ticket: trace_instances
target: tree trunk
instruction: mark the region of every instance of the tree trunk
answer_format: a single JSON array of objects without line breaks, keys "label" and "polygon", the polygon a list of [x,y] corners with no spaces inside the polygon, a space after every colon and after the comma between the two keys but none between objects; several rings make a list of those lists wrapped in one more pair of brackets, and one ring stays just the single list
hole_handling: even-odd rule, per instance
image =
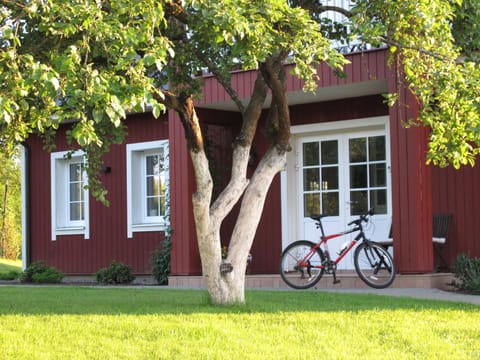
[{"label": "tree trunk", "polygon": [[[220,225],[227,213],[223,212],[219,214],[212,212],[208,214],[208,220],[204,219],[205,212],[197,210],[205,207],[195,205],[195,221],[197,225],[197,234],[202,264],[204,280],[211,299],[212,303],[225,305],[232,304],[245,303],[245,274],[248,255],[260,220],[268,190],[275,175],[286,166],[286,154],[277,152],[276,148],[271,148],[259,164],[243,195],[240,212],[231,238],[226,260],[221,260]],[[243,182],[239,181],[230,191],[241,194],[244,187]],[[194,205],[200,200],[196,192],[194,199]]]},{"label": "tree trunk", "polygon": [[[268,190],[274,177],[286,165],[286,153],[290,136],[288,107],[284,91],[284,70],[282,62],[286,54],[279,54],[265,63],[262,70],[258,74],[249,104],[245,109],[239,105],[243,118],[242,128],[234,143],[231,177],[229,183],[212,205],[213,184],[204,147],[204,143],[199,121],[191,96],[182,94],[178,96],[166,91],[161,102],[177,111],[184,127],[195,175],[196,189],[192,199],[196,230],[204,280],[212,302],[216,304],[235,304],[244,302],[245,273],[248,256],[260,219]],[[263,77],[268,77],[268,83],[272,91],[272,105],[268,119],[275,125],[272,146],[259,163],[251,180],[246,177],[250,150],[265,99],[267,87]],[[230,241],[227,258],[223,261],[221,252],[220,229],[222,222],[243,195],[239,216]],[[231,94],[233,89],[223,82]]]}]

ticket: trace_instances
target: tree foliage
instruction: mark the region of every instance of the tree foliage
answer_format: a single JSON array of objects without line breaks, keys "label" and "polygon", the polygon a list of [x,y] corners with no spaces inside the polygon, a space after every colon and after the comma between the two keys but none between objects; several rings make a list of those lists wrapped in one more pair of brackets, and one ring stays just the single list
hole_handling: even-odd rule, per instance
[{"label": "tree foliage", "polygon": [[[52,138],[61,123],[76,121],[68,135],[70,142],[76,142],[87,150],[89,157],[89,172],[93,175],[100,165],[102,153],[108,151],[110,144],[122,142],[124,136],[122,122],[127,110],[141,111],[147,103],[153,106],[155,114],[159,114],[159,105],[151,95],[156,92],[152,78],[148,76],[148,69],[153,66],[161,69],[172,49],[167,38],[155,35],[165,24],[161,1],[116,1],[112,2],[92,1],[35,1],[3,1],[0,10],[0,127],[2,141],[6,150],[11,150],[14,145],[23,141],[32,133],[43,134],[48,145],[52,145]],[[104,193],[95,181],[95,176],[91,176],[91,186],[98,191],[97,198],[104,199]]]},{"label": "tree foliage", "polygon": [[477,0],[470,0],[452,1],[454,8],[455,16],[452,22],[452,30],[456,45],[460,47],[463,54],[468,58],[474,61],[478,62],[479,58],[480,44],[480,18],[480,7]]},{"label": "tree foliage", "polygon": [[[321,14],[335,9],[318,1],[258,1],[254,6],[245,0],[205,1],[188,1],[122,0],[111,2],[98,0],[61,2],[37,0],[23,2],[4,0],[0,7],[0,115],[2,143],[7,148],[26,139],[32,133],[41,133],[49,141],[60,123],[73,120],[77,121],[67,136],[89,152],[91,168],[98,169],[101,153],[107,151],[112,143],[122,142],[125,134],[122,124],[126,111],[142,111],[148,103],[158,116],[165,102],[158,86],[169,83],[175,95],[184,94],[199,96],[201,84],[192,77],[206,69],[217,75],[228,88],[229,70],[241,68],[256,68],[274,54],[296,62],[295,72],[305,81],[308,89],[315,88],[316,73],[312,65],[323,59],[341,67],[341,56],[329,46],[327,36],[346,40],[345,24],[333,24]],[[336,9],[352,19],[354,37],[375,45],[387,44],[398,61],[402,62],[408,84],[423,104],[420,121],[432,128],[429,159],[443,165],[473,163],[479,144],[477,107],[479,70],[475,62],[466,61],[461,66],[456,62],[462,52],[470,58],[475,55],[480,42],[477,30],[480,16],[479,6],[475,0],[427,0],[403,1],[357,0],[352,10]],[[241,110],[245,110],[233,92],[229,91]]]},{"label": "tree foliage", "polygon": [[[62,2],[38,0],[20,2],[4,0],[0,8],[0,51],[0,131],[4,146],[9,149],[15,144],[23,141],[32,133],[42,134],[51,146],[53,135],[61,123],[76,121],[68,135],[69,142],[76,142],[86,150],[89,160],[90,187],[98,192],[93,194],[99,199],[105,200],[100,184],[95,182],[95,173],[100,166],[101,154],[109,150],[109,145],[123,141],[125,133],[122,123],[127,111],[143,111],[147,104],[153,107],[153,112],[157,117],[166,105],[172,108],[180,106],[175,96],[200,95],[201,84],[194,76],[206,69],[213,72],[227,88],[241,110],[245,109],[228,84],[230,70],[241,68],[255,68],[273,54],[281,60],[288,58],[298,63],[295,71],[306,83],[307,88],[314,88],[316,73],[312,65],[324,59],[334,66],[342,66],[342,57],[329,47],[328,41],[317,30],[317,26],[301,8],[292,9],[283,0],[258,1],[253,7],[248,1],[232,0],[218,2],[204,1],[191,1],[121,0],[112,2],[99,0]],[[162,91],[162,86],[169,83],[169,91]]]},{"label": "tree foliage", "polygon": [[442,0],[391,1],[387,2],[379,1],[359,0],[353,11],[354,15],[355,32],[364,40],[373,44],[384,44],[389,47],[393,59],[401,68],[397,81],[409,87],[417,98],[420,105],[420,113],[415,122],[431,127],[428,160],[443,166],[451,164],[456,168],[466,164],[473,165],[479,152],[480,138],[479,102],[480,98],[480,70],[478,64],[470,58],[476,49],[480,38],[476,29],[480,6],[477,1],[463,0],[448,1]]}]

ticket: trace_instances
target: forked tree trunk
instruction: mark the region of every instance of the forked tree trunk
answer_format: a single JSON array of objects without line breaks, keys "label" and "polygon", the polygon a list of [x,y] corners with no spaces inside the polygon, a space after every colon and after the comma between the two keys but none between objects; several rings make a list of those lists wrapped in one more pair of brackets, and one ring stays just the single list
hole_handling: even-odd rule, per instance
[{"label": "forked tree trunk", "polygon": [[[234,143],[231,178],[227,186],[211,205],[213,184],[204,147],[204,143],[199,121],[191,96],[184,94],[177,96],[167,91],[158,100],[168,107],[176,110],[183,124],[195,174],[196,190],[192,199],[195,223],[204,280],[212,302],[216,304],[232,304],[244,302],[245,273],[248,255],[260,220],[268,190],[274,177],[286,164],[286,152],[289,148],[290,126],[288,106],[285,94],[285,75],[282,63],[288,53],[278,53],[263,64],[258,74],[249,104],[246,109],[227,81],[221,82],[238,106],[243,118],[242,128]],[[272,139],[272,146],[259,163],[251,179],[247,180],[247,166],[251,146],[266,97],[267,83],[272,92],[272,100],[267,121],[275,134]],[[220,234],[220,229],[222,222],[243,195],[238,218],[230,240],[227,258],[222,261]]]},{"label": "forked tree trunk", "polygon": [[[224,211],[218,212],[215,205],[209,210],[209,202],[207,194],[212,190],[207,188],[209,181],[203,181],[197,178],[197,187],[199,182],[204,184],[205,193],[199,187],[193,198],[196,228],[204,280],[212,302],[216,304],[236,304],[245,302],[245,274],[248,256],[260,220],[268,190],[275,175],[286,166],[286,154],[277,152],[276,148],[271,148],[259,163],[253,176],[245,189],[245,182],[241,181],[233,182],[229,191],[232,196],[230,200],[236,202],[243,193],[243,197],[239,215],[231,237],[227,258],[223,260],[221,256],[220,227],[223,220],[228,213]],[[194,161],[199,161],[199,154],[191,154],[196,157]],[[239,162],[243,163],[241,158]]]}]

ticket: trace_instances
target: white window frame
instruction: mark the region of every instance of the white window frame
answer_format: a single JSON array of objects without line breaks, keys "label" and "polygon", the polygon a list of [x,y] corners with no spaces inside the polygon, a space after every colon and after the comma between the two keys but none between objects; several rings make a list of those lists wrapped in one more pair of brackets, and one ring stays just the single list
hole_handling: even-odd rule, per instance
[{"label": "white window frame", "polygon": [[[51,223],[52,241],[57,240],[57,236],[66,235],[84,235],[84,239],[89,239],[90,234],[89,227],[89,192],[85,187],[84,191],[84,220],[70,221],[69,216],[70,212],[69,207],[69,168],[71,164],[85,162],[84,151],[78,150],[73,152],[65,151],[51,153]],[[85,185],[88,185],[88,179],[85,179]]]},{"label": "white window frame", "polygon": [[[169,185],[169,148],[168,140],[153,141],[127,144],[126,149],[126,156],[127,210],[127,237],[132,238],[135,232],[165,231],[168,225],[168,218],[162,215],[151,217],[146,215],[146,207],[145,160],[146,156],[153,154],[156,150],[163,149],[165,173],[166,195],[166,201],[168,201]],[[166,204],[167,209],[169,204]]]}]

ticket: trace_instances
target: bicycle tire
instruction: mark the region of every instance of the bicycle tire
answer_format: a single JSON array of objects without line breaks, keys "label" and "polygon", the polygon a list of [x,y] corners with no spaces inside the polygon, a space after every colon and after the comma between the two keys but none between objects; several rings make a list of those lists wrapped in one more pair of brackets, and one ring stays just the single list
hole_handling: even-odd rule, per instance
[{"label": "bicycle tire", "polygon": [[307,289],[312,287],[318,283],[324,273],[324,269],[315,267],[321,265],[325,257],[323,251],[318,247],[315,252],[309,260],[311,266],[310,268],[298,266],[299,261],[304,259],[307,255],[316,245],[315,243],[305,240],[301,240],[293,243],[286,247],[281,256],[279,271],[282,279],[289,286],[295,289]]},{"label": "bicycle tire", "polygon": [[355,249],[354,256],[354,264],[356,272],[363,282],[365,282],[370,287],[378,289],[386,288],[392,284],[395,278],[395,268],[392,257],[381,245],[371,242],[364,242]]}]

